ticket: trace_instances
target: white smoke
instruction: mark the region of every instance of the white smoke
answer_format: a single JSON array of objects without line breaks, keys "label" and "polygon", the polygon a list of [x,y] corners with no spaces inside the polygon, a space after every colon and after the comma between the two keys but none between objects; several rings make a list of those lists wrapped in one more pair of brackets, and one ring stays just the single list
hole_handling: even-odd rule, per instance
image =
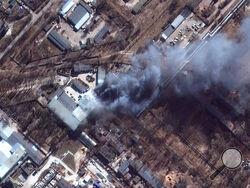
[{"label": "white smoke", "polygon": [[[171,78],[185,61],[187,58],[187,51],[181,47],[177,47],[168,49],[164,45],[157,48],[154,46],[150,46],[146,52],[136,55],[132,59],[132,64],[134,65],[127,73],[119,73],[118,75],[108,74],[104,83],[101,87],[97,88],[97,93],[100,99],[106,108],[124,113],[133,112],[131,113],[136,113],[143,109],[158,97],[160,93],[158,92],[165,92],[164,88],[167,80]],[[248,59],[250,55],[247,57],[250,45],[250,18],[246,18],[243,22],[239,32],[241,40],[240,41],[229,39],[224,35],[220,34],[209,40],[203,49],[192,58],[188,66],[189,73],[180,80],[173,83],[174,87],[177,93],[184,95],[186,94],[185,90],[191,90],[194,92],[200,92],[208,89],[214,85],[221,85],[231,91],[236,90],[242,92],[241,97],[246,96],[246,86],[250,81],[250,64]],[[197,46],[197,43],[193,43],[190,48]]]}]

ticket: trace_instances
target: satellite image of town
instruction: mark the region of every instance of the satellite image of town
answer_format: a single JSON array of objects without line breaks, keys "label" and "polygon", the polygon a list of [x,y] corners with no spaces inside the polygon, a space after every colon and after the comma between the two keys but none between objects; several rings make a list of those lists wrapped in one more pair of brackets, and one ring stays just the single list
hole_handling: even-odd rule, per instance
[{"label": "satellite image of town", "polygon": [[0,0],[0,188],[250,188],[250,0]]}]

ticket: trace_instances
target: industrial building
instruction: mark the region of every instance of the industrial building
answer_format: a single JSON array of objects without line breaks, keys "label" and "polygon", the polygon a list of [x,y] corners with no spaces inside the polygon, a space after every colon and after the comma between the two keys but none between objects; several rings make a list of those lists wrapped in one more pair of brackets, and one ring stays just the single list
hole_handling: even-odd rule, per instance
[{"label": "industrial building", "polygon": [[104,27],[97,33],[93,40],[95,43],[99,43],[109,31],[110,26],[108,25],[110,24],[105,23]]},{"label": "industrial building", "polygon": [[81,99],[79,102],[74,101],[70,96],[66,94],[64,90],[61,88],[59,88],[52,97],[48,105],[49,109],[55,113],[72,131],[75,131],[83,120],[86,119],[86,118],[93,109],[94,108],[93,101],[95,101],[93,94],[91,92],[87,92]]},{"label": "industrial building", "polygon": [[123,161],[119,167],[118,171],[119,175],[124,176],[129,172],[129,164],[130,164],[128,159],[127,159]]},{"label": "industrial building", "polygon": [[63,15],[67,14],[70,10],[75,4],[72,0],[68,0],[63,6],[60,11],[60,13],[59,11],[60,15],[65,16]]},{"label": "industrial building", "polygon": [[72,84],[72,88],[78,92],[80,93],[84,93],[88,91],[89,87],[87,84],[77,79],[75,80],[73,80]]},{"label": "industrial building", "polygon": [[71,49],[71,47],[67,40],[65,39],[54,30],[53,30],[49,33],[48,38],[49,40],[62,51],[65,51]]},{"label": "industrial building", "polygon": [[13,146],[12,146],[4,140],[1,140],[0,143],[0,179],[3,179],[11,170],[18,162],[25,154],[25,149],[19,144],[18,143]]},{"label": "industrial building", "polygon": [[73,130],[75,130],[80,123],[81,120],[77,119],[78,118],[73,115],[74,109],[75,111],[77,107],[77,103],[70,97],[66,94],[62,88],[59,88],[54,95],[48,105],[49,108],[65,123]]},{"label": "industrial building", "polygon": [[171,24],[171,25],[175,30],[191,13],[191,11],[187,8],[183,10],[181,14],[177,16]]},{"label": "industrial building", "polygon": [[79,135],[78,139],[89,149],[90,149],[97,145],[97,143],[92,139],[84,132],[83,132]]},{"label": "industrial building", "polygon": [[107,165],[113,161],[115,159],[116,155],[114,151],[109,147],[108,148],[105,144],[99,151],[97,155],[98,159],[104,163],[106,165]]},{"label": "industrial building", "polygon": [[[58,88],[56,92],[51,96],[48,104],[48,108],[52,111],[74,132],[78,127],[87,117],[98,104],[93,90],[97,84],[103,84],[105,77],[105,70],[99,66],[96,75],[96,79],[87,73],[81,75],[76,79],[72,79],[70,83],[63,87]],[[74,69],[75,72],[88,72],[93,69],[90,65],[82,65],[78,64]],[[90,76],[93,80],[87,80]]]},{"label": "industrial building", "polygon": [[27,156],[28,157],[37,165],[39,165],[42,163],[44,155],[32,144],[29,142],[27,142],[23,136],[17,132],[14,131],[5,121],[1,119],[0,122],[0,180],[7,176],[11,171],[13,169],[17,166],[19,161],[20,161]]},{"label": "industrial building", "polygon": [[138,175],[146,182],[151,186],[154,188],[165,188],[165,187],[162,182],[161,182],[153,176],[152,172],[148,171],[150,170],[148,169],[144,166],[138,171]]},{"label": "industrial building", "polygon": [[183,10],[181,14],[177,16],[174,20],[164,31],[161,36],[161,40],[164,41],[166,41],[169,36],[177,29],[180,25],[191,13],[191,11],[187,8]]},{"label": "industrial building", "polygon": [[16,143],[12,144],[8,142],[9,137],[13,134],[13,130],[7,125],[5,121],[1,120],[0,121],[0,180],[1,180],[7,176],[11,171],[26,154],[24,147],[19,143]]},{"label": "industrial building", "polygon": [[26,158],[28,156],[39,166],[42,162],[43,158],[39,155],[39,151],[31,144],[26,141],[23,137],[23,136],[16,132],[2,119],[0,121],[0,181],[4,179],[12,170],[20,164],[19,162]]},{"label": "industrial building", "polygon": [[105,79],[106,73],[105,69],[103,69],[103,68],[99,66],[97,71],[96,78],[96,85],[98,86],[99,84],[99,86],[103,84]]},{"label": "industrial building", "polygon": [[7,24],[8,23],[3,23],[0,19],[0,39],[5,36],[5,35],[7,32],[9,28]]},{"label": "industrial building", "polygon": [[148,0],[139,0],[135,5],[132,10],[131,12],[134,14],[138,14],[141,10],[143,6],[147,3]]},{"label": "industrial building", "polygon": [[171,25],[167,27],[164,31],[161,36],[161,40],[163,41],[167,41],[166,40],[175,30]]},{"label": "industrial building", "polygon": [[72,74],[75,75],[82,73],[87,73],[93,71],[93,69],[90,65],[82,64],[74,64],[73,66],[73,70]]},{"label": "industrial building", "polygon": [[70,14],[68,18],[69,22],[73,25],[75,31],[78,31],[89,19],[92,12],[90,8],[81,1],[80,1],[79,5],[76,7],[72,13],[73,14]]}]

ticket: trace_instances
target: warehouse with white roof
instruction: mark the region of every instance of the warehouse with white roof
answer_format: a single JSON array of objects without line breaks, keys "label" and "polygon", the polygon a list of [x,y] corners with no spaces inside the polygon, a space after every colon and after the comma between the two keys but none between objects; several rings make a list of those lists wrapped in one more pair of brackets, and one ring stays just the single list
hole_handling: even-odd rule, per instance
[{"label": "warehouse with white roof", "polygon": [[7,176],[7,175],[17,164],[26,154],[25,148],[19,143],[14,143],[16,144],[12,145],[7,141],[11,135],[12,135],[13,131],[3,120],[0,120],[0,180]]},{"label": "warehouse with white roof", "polygon": [[67,12],[71,11],[70,10],[75,4],[72,0],[68,0],[63,6],[60,11],[60,13],[63,17],[66,13],[67,15]]}]

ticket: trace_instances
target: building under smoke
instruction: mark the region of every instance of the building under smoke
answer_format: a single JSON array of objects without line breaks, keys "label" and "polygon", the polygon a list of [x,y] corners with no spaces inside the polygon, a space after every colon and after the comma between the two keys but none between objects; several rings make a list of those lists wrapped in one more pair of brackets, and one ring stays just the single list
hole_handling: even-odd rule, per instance
[{"label": "building under smoke", "polygon": [[67,94],[65,92],[62,88],[59,88],[51,98],[51,99],[48,105],[49,109],[55,113],[72,131],[75,131],[83,120],[85,120],[89,114],[94,108],[93,101],[95,101],[95,98],[92,92],[87,93],[77,102],[73,99]]},{"label": "building under smoke", "polygon": [[58,88],[56,92],[52,95],[48,104],[48,108],[53,112],[73,131],[77,130],[78,126],[85,120],[86,120],[88,116],[92,111],[98,104],[96,96],[93,89],[95,88],[97,84],[102,84],[105,77],[105,71],[99,67],[97,73],[93,73],[93,68],[89,66],[79,66],[84,72],[83,74],[79,74],[77,78],[71,78],[71,82],[63,87]]},{"label": "building under smoke", "polygon": [[[164,45],[157,48],[152,46],[144,53],[135,55],[132,59],[133,69],[125,73],[120,73],[117,75],[109,74],[106,79],[103,85],[96,90],[100,99],[107,108],[116,112],[119,110],[125,113],[136,113],[144,108],[160,96],[174,79],[178,73],[182,71],[188,61],[189,67],[191,74],[189,72],[178,82],[174,81],[172,85],[177,95],[188,95],[191,93],[185,91],[192,91],[192,93],[198,93],[203,92],[214,86],[219,85],[231,92],[237,90],[242,102],[241,108],[246,108],[246,103],[244,101],[249,99],[246,90],[246,86],[250,81],[248,60],[241,59],[245,55],[249,56],[248,50],[250,45],[250,36],[249,32],[250,26],[250,19],[246,19],[243,23],[239,31],[239,35],[243,38],[240,42],[232,39],[228,39],[225,35],[220,34],[206,42],[205,47],[200,49],[192,58],[186,56],[187,53],[185,49],[178,47],[166,50]],[[200,41],[190,45],[190,49],[194,49],[199,45]]]}]

